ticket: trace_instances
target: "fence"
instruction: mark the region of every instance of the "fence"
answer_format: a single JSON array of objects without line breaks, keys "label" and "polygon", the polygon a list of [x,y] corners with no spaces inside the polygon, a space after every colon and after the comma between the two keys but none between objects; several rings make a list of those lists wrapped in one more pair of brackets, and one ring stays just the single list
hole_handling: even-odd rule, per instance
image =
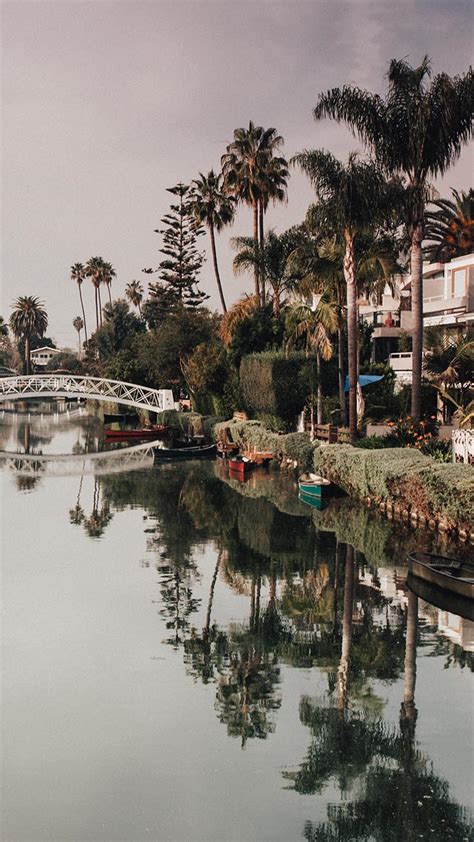
[{"label": "fence", "polygon": [[452,433],[453,462],[458,463],[466,463],[474,466],[474,432],[471,430],[456,429]]}]

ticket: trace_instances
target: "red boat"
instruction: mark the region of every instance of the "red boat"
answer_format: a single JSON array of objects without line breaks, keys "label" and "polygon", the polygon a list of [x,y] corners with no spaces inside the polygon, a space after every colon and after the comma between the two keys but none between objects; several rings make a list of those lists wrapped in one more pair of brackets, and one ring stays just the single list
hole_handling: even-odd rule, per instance
[{"label": "red boat", "polygon": [[229,458],[228,462],[229,466],[230,473],[242,477],[246,475],[252,467],[252,462],[248,457],[242,456],[237,456],[239,457]]},{"label": "red boat", "polygon": [[124,441],[132,439],[137,440],[143,440],[147,439],[154,440],[162,438],[167,432],[167,428],[163,425],[159,425],[154,427],[130,430],[119,430],[105,429],[105,436],[107,440]]}]

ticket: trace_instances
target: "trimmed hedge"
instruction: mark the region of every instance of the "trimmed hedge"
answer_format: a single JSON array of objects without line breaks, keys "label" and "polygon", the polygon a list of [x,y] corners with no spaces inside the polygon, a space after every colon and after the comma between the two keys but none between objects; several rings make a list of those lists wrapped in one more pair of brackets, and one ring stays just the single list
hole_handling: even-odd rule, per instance
[{"label": "trimmed hedge", "polygon": [[294,353],[287,356],[281,353],[271,352],[246,355],[240,363],[240,385],[245,407],[252,414],[265,414],[289,421],[293,420],[303,409],[310,389],[309,382],[309,365],[313,364],[302,353]]},{"label": "trimmed hedge", "polygon": [[343,488],[352,496],[373,498],[375,502],[388,501],[401,504],[404,509],[413,508],[426,518],[442,520],[448,528],[463,528],[469,531],[474,528],[474,473],[471,466],[441,464],[411,448],[376,450],[365,450],[347,445],[330,445],[315,451],[313,463],[316,471],[321,473]]}]

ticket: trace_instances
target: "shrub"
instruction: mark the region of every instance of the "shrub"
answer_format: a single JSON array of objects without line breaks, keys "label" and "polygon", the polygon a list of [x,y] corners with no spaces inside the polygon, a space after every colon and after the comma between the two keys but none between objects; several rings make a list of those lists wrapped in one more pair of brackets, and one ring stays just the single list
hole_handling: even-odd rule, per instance
[{"label": "shrub", "polygon": [[398,501],[405,507],[414,507],[427,518],[439,518],[445,521],[449,529],[455,526],[472,530],[474,523],[474,475],[470,466],[439,464],[415,448],[407,448],[376,450],[366,450],[348,445],[330,445],[314,451],[314,468],[354,496],[370,497],[377,501]]},{"label": "shrub", "polygon": [[407,415],[401,417],[396,421],[387,422],[391,430],[390,436],[396,446],[414,447],[422,450],[438,431],[438,425],[434,415],[428,418],[416,422],[411,416]]},{"label": "shrub", "polygon": [[253,449],[272,452],[277,460],[289,459],[297,462],[299,467],[303,470],[309,469],[312,464],[314,450],[319,446],[319,442],[311,442],[308,433],[292,433],[284,435],[279,435],[265,428],[257,421],[239,421],[234,420],[215,424],[214,435],[216,439],[225,432],[227,438],[239,445],[244,451]]},{"label": "shrub", "polygon": [[269,352],[245,356],[242,360],[240,367],[240,382],[245,408],[253,414],[260,413],[276,416],[286,421],[293,421],[297,415],[303,408],[310,389],[309,384],[309,360],[305,358],[303,354],[297,353],[286,356],[281,353]]}]

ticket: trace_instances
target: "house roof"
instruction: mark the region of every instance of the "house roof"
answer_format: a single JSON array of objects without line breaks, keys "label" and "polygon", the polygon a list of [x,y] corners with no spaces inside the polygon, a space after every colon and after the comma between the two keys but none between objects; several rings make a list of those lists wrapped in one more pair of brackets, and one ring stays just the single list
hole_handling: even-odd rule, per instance
[{"label": "house roof", "polygon": [[31,356],[40,352],[48,351],[49,352],[54,353],[52,354],[60,353],[60,350],[56,348],[53,348],[49,346],[42,346],[44,347],[37,348],[31,351]]}]

